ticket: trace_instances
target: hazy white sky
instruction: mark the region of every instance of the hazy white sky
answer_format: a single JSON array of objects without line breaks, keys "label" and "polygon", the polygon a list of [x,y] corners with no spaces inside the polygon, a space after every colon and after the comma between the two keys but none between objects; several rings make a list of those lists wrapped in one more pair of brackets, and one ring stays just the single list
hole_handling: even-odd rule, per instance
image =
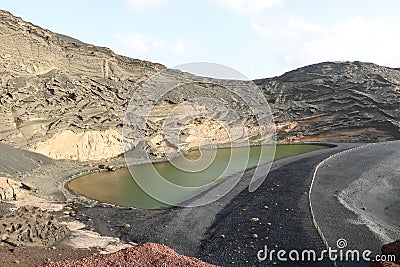
[{"label": "hazy white sky", "polygon": [[250,78],[271,77],[305,65],[325,61],[360,60],[393,67],[400,67],[400,1],[392,0],[329,0],[174,0],[49,0],[0,0],[0,9],[5,9],[24,19],[56,32],[68,35],[92,44],[109,47],[120,54],[161,63],[169,67],[196,61],[218,63],[234,68]]}]

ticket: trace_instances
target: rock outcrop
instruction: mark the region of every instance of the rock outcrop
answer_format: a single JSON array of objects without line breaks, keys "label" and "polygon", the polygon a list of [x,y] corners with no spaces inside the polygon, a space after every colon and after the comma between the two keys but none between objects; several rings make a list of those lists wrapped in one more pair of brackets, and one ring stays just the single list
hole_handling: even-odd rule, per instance
[{"label": "rock outcrop", "polygon": [[0,200],[4,201],[15,200],[17,199],[22,190],[22,185],[21,183],[8,178],[2,177],[0,177]]},{"label": "rock outcrop", "polygon": [[[16,147],[38,152],[57,159],[65,158],[83,160],[108,158],[121,154],[121,145],[123,121],[130,100],[143,82],[156,73],[166,69],[163,65],[116,55],[109,49],[83,43],[75,39],[48,31],[16,17],[5,11],[0,11],[0,132],[0,141]],[[348,142],[393,140],[400,138],[400,70],[362,62],[327,62],[301,68],[270,79],[254,80],[268,100],[276,123],[277,139],[281,141],[344,141]],[[184,113],[186,124],[181,127],[182,139],[178,144],[170,141],[160,131],[166,116],[185,100],[195,97],[212,97],[232,108],[243,120],[250,137],[257,138],[258,131],[254,117],[243,102],[221,86],[215,86],[212,79],[204,79],[200,82],[179,88],[163,97],[154,111],[144,134],[150,142],[154,158],[163,156],[161,146],[166,145],[173,150],[186,150],[198,145],[201,137],[211,137],[215,143],[227,142],[227,135],[222,126],[214,123],[216,119],[228,116],[221,110],[216,110],[211,118],[189,118],[194,114]],[[190,76],[190,74],[169,70],[169,81]],[[241,81],[225,81],[229,83],[244,86]],[[200,104],[193,109],[205,110]]]},{"label": "rock outcrop", "polygon": [[35,207],[24,207],[7,214],[0,218],[0,231],[1,241],[14,246],[49,246],[62,239],[69,233],[67,226],[58,222],[58,220],[52,215],[47,212]]},{"label": "rock outcrop", "polygon": [[99,160],[105,158],[109,158],[117,156],[123,153],[122,142],[122,134],[115,129],[105,129],[107,130],[75,132],[71,130],[62,130],[51,138],[45,141],[38,142],[34,147],[34,151],[38,153],[43,154],[55,159],[65,159],[65,158],[82,161],[89,160]]}]

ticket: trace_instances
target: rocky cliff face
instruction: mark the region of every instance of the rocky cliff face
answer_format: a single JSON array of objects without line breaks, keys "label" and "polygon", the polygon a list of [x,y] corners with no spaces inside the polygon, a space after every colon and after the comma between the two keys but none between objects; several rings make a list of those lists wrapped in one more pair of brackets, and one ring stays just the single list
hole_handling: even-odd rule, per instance
[{"label": "rocky cliff face", "polygon": [[[5,11],[0,12],[0,141],[17,147],[39,152],[51,157],[83,160],[107,158],[122,153],[122,126],[125,113],[130,100],[135,91],[147,78],[164,69],[162,65],[116,55],[109,49],[86,44],[65,36],[53,33],[24,21]],[[284,141],[374,141],[399,139],[400,70],[357,62],[331,62],[313,65],[289,72],[279,77],[255,81],[267,97],[275,117],[278,139]],[[220,87],[210,85],[208,79],[195,85],[182,87],[164,97],[150,119],[149,130],[145,133],[153,145],[154,157],[161,156],[160,147],[166,140],[159,128],[167,114],[183,101],[193,96],[214,97],[232,108],[246,121],[245,126],[253,138],[258,134],[253,118],[240,100]],[[222,128],[213,122],[214,117],[210,120],[202,119],[188,120],[182,131],[184,147],[179,149],[187,149],[199,143],[199,136],[212,136],[215,142],[223,143],[228,139]],[[227,116],[221,111],[218,116]],[[203,108],[196,105],[195,109]]]}]

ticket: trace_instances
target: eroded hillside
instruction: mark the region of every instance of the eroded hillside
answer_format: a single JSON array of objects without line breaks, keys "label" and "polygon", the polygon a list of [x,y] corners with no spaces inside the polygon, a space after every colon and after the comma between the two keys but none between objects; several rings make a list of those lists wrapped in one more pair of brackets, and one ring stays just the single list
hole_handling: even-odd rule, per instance
[{"label": "eroded hillside", "polygon": [[122,122],[128,102],[135,87],[149,76],[164,68],[161,64],[157,64],[116,55],[109,49],[76,42],[70,42],[51,32],[17,18],[5,11],[0,11],[0,96],[1,122],[0,137],[2,141],[17,147],[28,148],[56,158],[93,159],[115,156],[121,152],[121,130]]},{"label": "eroded hillside", "polygon": [[[134,93],[145,80],[165,68],[163,65],[116,55],[109,49],[86,44],[65,36],[56,34],[24,21],[5,11],[0,11],[0,140],[15,147],[24,148],[55,158],[66,158],[83,160],[107,158],[122,153],[122,130],[124,116],[130,100]],[[255,81],[267,98],[274,115],[278,139],[282,141],[343,141],[350,142],[400,139],[400,106],[400,71],[368,63],[352,62],[328,62],[305,67],[287,73],[279,77]],[[198,96],[215,98],[236,111],[245,123],[246,128],[253,138],[258,134],[254,119],[243,102],[221,86],[212,85],[212,80],[204,79],[195,84],[184,86],[165,96],[153,112],[146,135],[153,147],[155,157],[161,156],[161,146],[169,140],[159,130],[168,114],[183,101]],[[199,118],[196,113],[186,113],[195,119],[182,119],[187,122],[182,129],[184,147],[168,146],[177,149],[188,149],[199,144],[201,138],[212,136],[217,143],[227,142],[227,136],[222,127],[214,122],[222,117],[226,120],[228,115],[218,111],[217,105],[211,118]],[[176,80],[183,73],[171,71],[167,79]],[[197,105],[194,109],[205,110],[207,103],[202,107]],[[242,82],[231,81],[227,83],[238,84]]]}]

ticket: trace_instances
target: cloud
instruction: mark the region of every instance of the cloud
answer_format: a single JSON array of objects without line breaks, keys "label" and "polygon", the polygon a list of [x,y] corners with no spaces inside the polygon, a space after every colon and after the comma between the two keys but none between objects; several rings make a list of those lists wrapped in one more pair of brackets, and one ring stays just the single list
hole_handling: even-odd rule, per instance
[{"label": "cloud", "polygon": [[120,35],[116,36],[117,41],[119,45],[119,50],[127,51],[131,51],[137,54],[143,54],[149,51],[149,47],[153,41],[153,43],[157,40],[153,40],[153,37],[139,34],[128,35]]},{"label": "cloud", "polygon": [[266,37],[271,38],[290,38],[295,39],[301,36],[311,34],[315,34],[324,30],[320,25],[314,24],[299,17],[285,17],[273,17],[263,18],[260,22],[255,20],[251,20],[250,24],[254,31]]},{"label": "cloud", "polygon": [[132,10],[137,11],[143,11],[141,10],[147,9],[159,7],[164,5],[168,3],[170,1],[168,0],[125,0],[128,5]]},{"label": "cloud", "polygon": [[173,42],[168,42],[158,38],[152,35],[146,35],[138,33],[130,34],[115,35],[116,44],[112,48],[118,53],[135,57],[151,56],[158,52],[164,54],[169,53],[173,53],[177,55],[182,55],[186,52],[186,48],[184,40],[180,38]]},{"label": "cloud", "polygon": [[219,6],[228,8],[237,12],[243,15],[253,16],[258,15],[262,13],[267,9],[277,5],[283,2],[283,0],[213,0],[213,2],[217,3]]},{"label": "cloud", "polygon": [[397,51],[400,44],[400,36],[396,35],[390,25],[382,19],[366,19],[362,17],[354,17],[329,25],[319,25],[298,17],[276,17],[250,22],[251,26],[255,32],[259,33],[271,43],[276,44],[279,48],[280,56],[284,62],[304,65],[317,62],[325,61],[354,60],[367,61],[392,66],[400,61],[400,55]]},{"label": "cloud", "polygon": [[178,39],[180,40],[177,40],[175,44],[173,45],[172,50],[175,54],[179,55],[183,55],[185,52],[185,44],[183,40],[182,39]]}]

